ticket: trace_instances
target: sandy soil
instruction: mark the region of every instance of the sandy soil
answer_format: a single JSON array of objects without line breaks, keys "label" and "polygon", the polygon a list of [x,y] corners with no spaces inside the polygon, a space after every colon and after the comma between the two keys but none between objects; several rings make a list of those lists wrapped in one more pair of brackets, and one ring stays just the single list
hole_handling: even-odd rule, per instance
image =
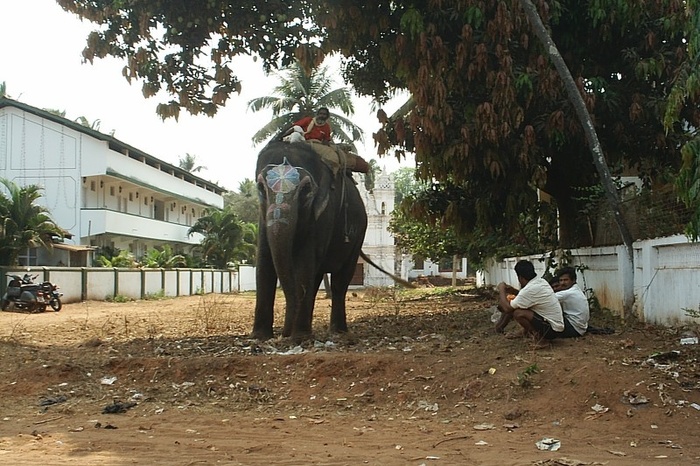
[{"label": "sandy soil", "polygon": [[[615,324],[615,335],[589,335],[579,340],[560,341],[537,351],[529,341],[493,334],[489,308],[495,302],[492,294],[466,288],[435,288],[407,293],[368,289],[349,297],[350,336],[340,337],[327,334],[329,300],[317,300],[316,341],[297,348],[280,338],[262,343],[250,340],[254,295],[218,295],[116,304],[92,302],[65,305],[60,313],[31,314],[0,312],[0,460],[1,464],[180,465],[255,465],[259,464],[318,465],[479,465],[700,464],[700,376],[699,345],[680,345],[680,339],[695,329],[664,330],[638,324]],[[539,451],[536,442],[550,437],[559,441],[559,451]],[[612,324],[599,312],[593,323]]]}]

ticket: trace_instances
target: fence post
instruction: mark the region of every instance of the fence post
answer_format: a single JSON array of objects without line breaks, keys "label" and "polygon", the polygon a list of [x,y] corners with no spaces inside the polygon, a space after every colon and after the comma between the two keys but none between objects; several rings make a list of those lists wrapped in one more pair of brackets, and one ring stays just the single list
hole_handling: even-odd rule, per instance
[{"label": "fence post", "polygon": [[145,269],[142,268],[140,271],[141,277],[141,299],[144,299],[146,295],[146,273]]},{"label": "fence post", "polygon": [[0,281],[0,296],[4,296],[5,293],[7,289],[7,279],[6,275],[9,271],[9,268],[5,267],[0,267],[0,273],[2,273],[2,278]]},{"label": "fence post", "polygon": [[176,296],[179,297],[180,295],[180,268],[176,268]]},{"label": "fence post", "polygon": [[113,268],[114,272],[114,297],[118,296],[119,292],[119,285],[118,280],[119,276],[118,269],[115,267]]},{"label": "fence post", "polygon": [[86,301],[88,297],[87,293],[88,285],[88,269],[85,267],[81,267],[81,301]]}]

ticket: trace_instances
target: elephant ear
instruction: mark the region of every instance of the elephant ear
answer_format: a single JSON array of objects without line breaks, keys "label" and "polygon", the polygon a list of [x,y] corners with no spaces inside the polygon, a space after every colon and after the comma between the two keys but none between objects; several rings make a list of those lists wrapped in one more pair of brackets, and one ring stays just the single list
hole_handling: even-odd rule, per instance
[{"label": "elephant ear", "polygon": [[318,220],[322,214],[328,206],[329,200],[329,196],[327,192],[325,194],[321,193],[321,190],[317,188],[316,190],[316,194],[313,199],[314,213],[315,220]]},{"label": "elephant ear", "polygon": [[337,189],[343,189],[340,183],[337,182],[338,180],[334,178],[329,170],[324,170],[317,185],[314,181],[315,189],[313,203],[313,210],[316,221],[318,220],[330,204],[331,206],[335,205],[336,201],[335,199],[331,204],[331,198],[333,194],[332,190]]},{"label": "elephant ear", "polygon": [[298,187],[296,196],[301,196],[302,209],[313,212],[314,220],[318,220],[327,207],[329,202],[329,197],[327,191],[323,194],[324,191],[314,181],[311,176],[305,176],[302,179]]}]

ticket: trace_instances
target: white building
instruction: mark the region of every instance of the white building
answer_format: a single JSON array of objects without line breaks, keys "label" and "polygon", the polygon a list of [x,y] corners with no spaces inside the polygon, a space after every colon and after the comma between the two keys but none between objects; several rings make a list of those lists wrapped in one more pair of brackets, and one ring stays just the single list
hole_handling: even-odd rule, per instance
[{"label": "white building", "polygon": [[[379,173],[375,181],[374,189],[370,192],[365,189],[363,177],[357,176],[358,188],[365,204],[368,217],[368,227],[362,249],[371,260],[388,272],[396,274],[405,280],[412,279],[422,276],[440,276],[448,278],[452,277],[453,262],[451,257],[440,263],[435,263],[427,259],[418,261],[411,255],[400,253],[394,243],[394,239],[388,229],[391,216],[395,206],[395,187],[390,175],[385,170]],[[394,280],[366,263],[360,257],[356,279],[352,283],[353,285],[376,286],[394,286]],[[462,279],[467,278],[467,258],[458,258],[455,278]],[[360,276],[364,278],[362,282],[358,280]]]},{"label": "white building", "polygon": [[[223,208],[223,188],[182,169],[164,162],[117,139],[48,112],[10,99],[0,99],[0,175],[21,186],[32,184],[43,188],[43,203],[56,223],[74,236],[47,258],[39,258],[43,265],[87,266],[86,254],[81,257],[74,253],[89,246],[102,247],[110,246],[131,252],[139,258],[149,249],[169,243],[176,252],[189,252],[189,247],[201,243],[201,234],[188,236],[187,231],[208,207]],[[35,251],[22,258],[24,265],[37,265],[37,256]],[[60,250],[67,250],[73,254],[61,254]]]},{"label": "white building", "polygon": [[[368,192],[364,184],[364,177],[358,176],[358,188],[366,208],[368,219],[368,225],[362,250],[372,261],[388,272],[395,273],[395,266],[396,250],[393,237],[388,230],[389,223],[394,206],[395,192],[394,185],[389,175],[385,170],[377,174],[373,190]],[[366,263],[360,257],[358,267],[358,275],[361,268],[363,280],[361,284],[356,280],[352,281],[353,285],[376,286],[390,286],[394,284],[393,279]]]}]

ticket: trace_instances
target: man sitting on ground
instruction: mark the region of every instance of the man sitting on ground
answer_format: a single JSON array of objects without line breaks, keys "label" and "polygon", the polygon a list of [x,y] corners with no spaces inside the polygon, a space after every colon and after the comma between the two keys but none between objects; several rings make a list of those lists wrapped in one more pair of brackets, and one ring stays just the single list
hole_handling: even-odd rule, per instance
[{"label": "man sitting on ground", "polygon": [[533,336],[538,339],[551,339],[556,338],[557,332],[565,331],[562,309],[548,281],[536,275],[533,264],[526,260],[519,260],[514,267],[521,289],[517,295],[509,302],[507,295],[507,285],[502,281],[497,287],[499,294],[499,302],[498,307],[502,315],[496,326],[496,331],[502,333],[509,322],[513,319],[523,327],[525,333]]},{"label": "man sitting on ground", "polygon": [[561,305],[564,316],[565,329],[561,332],[557,332],[557,338],[572,338],[579,337],[585,334],[588,327],[588,322],[590,314],[589,304],[584,292],[578,287],[576,272],[573,267],[564,267],[558,273],[558,290],[555,295]]}]

